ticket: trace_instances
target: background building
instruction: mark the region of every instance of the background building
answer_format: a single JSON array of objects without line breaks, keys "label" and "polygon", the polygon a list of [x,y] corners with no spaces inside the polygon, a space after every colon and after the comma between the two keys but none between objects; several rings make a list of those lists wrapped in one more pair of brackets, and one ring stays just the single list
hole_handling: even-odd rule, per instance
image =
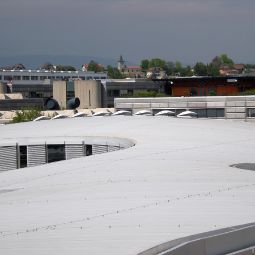
[{"label": "background building", "polygon": [[0,80],[6,87],[7,93],[22,93],[24,98],[47,98],[53,96],[53,81],[60,80],[74,80],[78,79],[83,80],[103,80],[107,78],[107,73],[103,72],[97,73],[93,72],[75,71],[58,71],[36,70],[2,70],[0,73]]},{"label": "background building", "polygon": [[144,92],[151,91],[159,92],[161,87],[160,85],[165,83],[160,81],[155,81],[143,79],[108,79],[102,81],[101,80],[103,87],[102,99],[102,103],[104,107],[113,107],[114,103],[114,98],[121,97],[133,97],[137,92],[146,91]]},{"label": "background building", "polygon": [[80,108],[87,108],[91,109],[95,108],[99,108],[102,106],[101,93],[101,89],[102,85],[101,85],[100,81],[93,80],[87,81],[77,80],[73,80],[75,81],[54,81],[53,84],[53,97],[58,103],[60,107],[60,109],[66,109],[68,100],[69,100],[75,97],[80,99]]},{"label": "background building", "polygon": [[131,78],[145,78],[145,74],[146,73],[142,72],[142,68],[139,66],[133,66],[135,65],[129,66],[125,65],[125,62],[122,56],[120,56],[117,62],[117,67],[120,72],[125,76]]},{"label": "background building", "polygon": [[[36,70],[0,70],[0,110],[16,110],[29,107],[39,107],[43,109],[47,99],[53,97],[53,81],[72,81],[76,80],[87,81],[100,81],[107,78],[107,73],[103,72],[95,73],[96,72],[73,71],[58,71]],[[84,86],[85,91],[82,91],[83,88],[77,89],[79,95],[84,94],[81,98],[81,106],[85,108],[93,108],[94,105],[99,105],[93,100],[94,86],[87,94]],[[59,92],[56,96],[62,100],[58,101],[66,108],[66,104],[64,98],[59,96]],[[91,97],[91,101],[85,101],[85,94],[92,96]],[[101,92],[97,92],[98,101],[101,101]],[[70,97],[71,90],[67,96]],[[64,89],[62,93],[66,93]]]},{"label": "background building", "polygon": [[173,96],[228,96],[237,95],[238,93],[247,91],[255,88],[255,76],[231,76],[223,77],[219,76],[215,77],[205,76],[196,76],[192,77],[173,77],[165,79],[153,79],[154,81],[158,81],[165,82],[165,94]]}]

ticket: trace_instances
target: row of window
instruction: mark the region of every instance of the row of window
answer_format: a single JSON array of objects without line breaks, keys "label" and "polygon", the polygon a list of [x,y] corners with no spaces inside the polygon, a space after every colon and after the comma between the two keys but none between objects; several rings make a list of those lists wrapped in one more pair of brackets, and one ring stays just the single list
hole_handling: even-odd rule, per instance
[{"label": "row of window", "polygon": [[[81,76],[83,77],[73,76],[39,76],[5,76],[4,75],[3,80],[7,81],[18,80],[41,80],[50,79],[57,80],[74,79],[78,79],[78,78],[82,80],[87,80],[96,79],[94,80],[107,79],[104,77],[95,77],[87,76],[89,77]],[[2,80],[2,76],[0,76],[0,80]]]},{"label": "row of window", "polygon": [[134,91],[132,90],[126,90],[112,89],[114,90],[109,89],[108,91],[107,89],[107,96],[112,97],[118,97],[133,96]]}]

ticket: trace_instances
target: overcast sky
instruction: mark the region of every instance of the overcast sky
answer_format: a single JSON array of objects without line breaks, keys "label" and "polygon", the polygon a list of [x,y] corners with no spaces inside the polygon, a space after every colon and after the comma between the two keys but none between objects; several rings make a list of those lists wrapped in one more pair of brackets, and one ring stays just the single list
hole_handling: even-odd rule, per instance
[{"label": "overcast sky", "polygon": [[85,55],[116,59],[121,53],[126,60],[139,63],[139,59],[157,57],[172,61],[179,60],[184,63],[191,64],[197,61],[209,62],[213,57],[225,52],[237,62],[244,62],[255,63],[254,47],[255,35],[254,25],[255,21],[255,0],[249,0],[123,0],[0,0],[0,22],[1,26],[0,47],[0,56],[7,55],[42,54],[67,55]]}]

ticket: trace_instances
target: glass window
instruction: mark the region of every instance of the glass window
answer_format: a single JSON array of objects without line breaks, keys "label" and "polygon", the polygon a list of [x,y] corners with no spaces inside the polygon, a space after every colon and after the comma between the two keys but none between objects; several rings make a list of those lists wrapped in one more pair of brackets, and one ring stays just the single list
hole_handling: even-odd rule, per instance
[{"label": "glass window", "polygon": [[113,96],[116,97],[120,96],[120,91],[118,90],[113,90]]},{"label": "glass window", "polygon": [[69,82],[66,83],[66,99],[68,100],[74,97],[75,97],[74,86],[74,82],[69,81]]},{"label": "glass window", "polygon": [[61,145],[63,144],[59,145],[47,145],[47,149],[48,163],[64,160],[66,159],[65,154],[65,145]]},{"label": "glass window", "polygon": [[217,117],[225,117],[225,110],[222,108],[220,108],[216,110],[217,114]]},{"label": "glass window", "polygon": [[255,117],[255,108],[248,108],[247,111],[247,117]]},{"label": "glass window", "polygon": [[88,156],[92,155],[92,145],[85,145],[86,156]]},{"label": "glass window", "polygon": [[20,166],[18,167],[22,168],[27,167],[27,146],[20,146],[19,149],[20,162]]},{"label": "glass window", "polygon": [[128,96],[133,96],[133,90],[128,90]]},{"label": "glass window", "polygon": [[118,90],[107,90],[107,95],[110,97],[116,97],[120,96],[120,91]]},{"label": "glass window", "polygon": [[21,76],[13,76],[13,80],[21,80]]},{"label": "glass window", "polygon": [[197,117],[200,118],[206,118],[207,117],[207,113],[206,109],[191,109],[189,110],[193,111],[197,113]]},{"label": "glass window", "polygon": [[210,109],[207,109],[207,117],[211,118],[210,117],[214,118],[217,117],[222,118],[220,117],[225,117],[225,112],[224,108],[214,108]]},{"label": "glass window", "polygon": [[37,95],[35,91],[30,91],[29,94],[29,98],[36,98],[37,96],[35,95]]},{"label": "glass window", "polygon": [[23,75],[22,80],[30,80],[30,77],[28,76],[24,76]]},{"label": "glass window", "polygon": [[210,117],[208,118],[213,117],[217,117],[217,109],[207,109],[207,117]]},{"label": "glass window", "polygon": [[110,96],[108,97],[112,96],[112,90],[107,90],[107,96]]},{"label": "glass window", "polygon": [[31,76],[31,80],[38,80],[38,76]]},{"label": "glass window", "polygon": [[44,80],[48,77],[41,76],[40,75],[40,80]]},{"label": "glass window", "polygon": [[120,96],[125,96],[129,93],[128,92],[127,90],[120,90]]},{"label": "glass window", "polygon": [[4,80],[8,81],[12,80],[12,76],[4,76]]}]

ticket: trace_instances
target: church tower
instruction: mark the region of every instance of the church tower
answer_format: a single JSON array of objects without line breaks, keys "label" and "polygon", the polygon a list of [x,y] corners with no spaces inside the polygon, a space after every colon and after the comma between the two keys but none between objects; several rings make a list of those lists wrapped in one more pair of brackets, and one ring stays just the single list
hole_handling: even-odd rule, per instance
[{"label": "church tower", "polygon": [[125,60],[124,62],[123,58],[121,54],[120,56],[117,63],[118,63],[118,66],[117,67],[119,71],[122,71],[125,67]]}]

